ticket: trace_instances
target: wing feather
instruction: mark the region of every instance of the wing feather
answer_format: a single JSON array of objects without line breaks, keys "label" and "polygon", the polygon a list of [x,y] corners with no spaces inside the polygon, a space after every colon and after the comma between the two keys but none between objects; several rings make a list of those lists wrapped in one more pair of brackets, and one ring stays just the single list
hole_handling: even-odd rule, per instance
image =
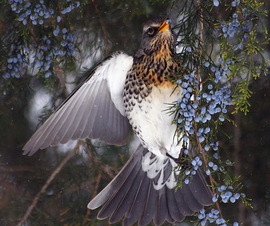
[{"label": "wing feather", "polygon": [[121,52],[117,52],[103,61],[97,66],[86,80],[75,89],[67,99],[60,106],[33,135],[23,148],[25,154],[33,155],[37,150],[61,143],[65,143],[71,139],[96,138],[101,140],[109,144],[122,145],[125,143],[128,135],[129,125],[128,121],[125,116],[122,93],[124,88],[125,78],[133,63],[133,58]]}]

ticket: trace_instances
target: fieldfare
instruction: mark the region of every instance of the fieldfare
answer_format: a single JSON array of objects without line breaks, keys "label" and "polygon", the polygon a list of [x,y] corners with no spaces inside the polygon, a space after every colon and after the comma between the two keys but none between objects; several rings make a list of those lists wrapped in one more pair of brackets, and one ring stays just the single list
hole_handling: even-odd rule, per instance
[{"label": "fieldfare", "polygon": [[176,190],[177,180],[181,171],[175,170],[182,147],[175,135],[176,125],[172,123],[175,116],[167,112],[168,104],[175,102],[181,97],[181,88],[169,80],[167,76],[173,76],[181,69],[181,65],[173,58],[175,47],[175,39],[170,27],[170,20],[158,17],[147,22],[144,26],[140,48],[133,57],[121,52],[116,52],[101,62],[33,135],[23,148],[25,154],[33,155],[37,150],[72,140],[86,138],[97,138],[109,144],[124,145],[127,140],[130,125],[140,141],[140,145],[116,177],[87,205],[91,209],[101,208],[98,214],[99,219],[109,218],[111,224],[123,219],[123,225],[131,225],[137,222],[141,225],[146,225],[153,221],[157,226],[167,221],[171,222],[180,221],[198,211],[205,206],[212,204],[212,194],[200,170],[192,178],[190,184],[185,184],[180,188]]}]

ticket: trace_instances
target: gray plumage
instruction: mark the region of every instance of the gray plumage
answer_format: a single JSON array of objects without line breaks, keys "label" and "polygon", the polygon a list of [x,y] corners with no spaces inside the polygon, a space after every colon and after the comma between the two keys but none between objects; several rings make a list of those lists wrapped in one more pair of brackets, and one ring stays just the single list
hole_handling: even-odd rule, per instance
[{"label": "gray plumage", "polygon": [[[182,188],[178,189],[170,189],[166,186],[164,186],[159,190],[154,189],[153,185],[155,178],[150,180],[142,169],[141,164],[143,156],[147,154],[148,150],[144,148],[141,144],[136,151],[115,178],[88,204],[88,208],[93,209],[101,207],[101,209],[98,214],[98,219],[104,219],[109,217],[109,223],[115,223],[124,217],[123,225],[131,225],[138,221],[138,225],[147,225],[153,220],[156,225],[161,225],[165,220],[169,222],[182,221],[186,216],[190,216],[201,209],[205,206],[212,204],[212,195],[200,170],[192,178],[190,184],[183,184]],[[173,167],[167,167],[171,171],[165,173],[173,173]]]},{"label": "gray plumage", "polygon": [[[25,154],[33,155],[38,149],[43,149],[47,147],[56,145],[60,143],[64,144],[70,140],[89,138],[93,139],[97,138],[109,144],[120,145],[124,145],[127,140],[129,128],[129,123],[125,116],[117,109],[111,97],[107,76],[111,75],[109,69],[115,65],[112,65],[123,58],[121,57],[130,57],[122,52],[118,52],[113,55],[102,62],[89,76],[67,99],[45,122],[33,135],[23,148]],[[124,74],[128,70],[132,62],[128,62]],[[108,74],[105,75],[99,73],[100,71]]]}]

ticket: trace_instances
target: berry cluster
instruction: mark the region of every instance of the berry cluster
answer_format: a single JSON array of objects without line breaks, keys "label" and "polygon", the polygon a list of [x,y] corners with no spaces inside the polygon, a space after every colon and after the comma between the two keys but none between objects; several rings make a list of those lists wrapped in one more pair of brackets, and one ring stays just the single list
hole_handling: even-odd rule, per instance
[{"label": "berry cluster", "polygon": [[218,193],[213,196],[213,202],[217,202],[220,196],[221,201],[224,203],[229,203],[227,202],[235,203],[240,197],[245,198],[245,194],[241,193],[241,194],[237,192],[235,193],[233,193],[234,188],[231,185],[229,186],[222,185],[217,189]]},{"label": "berry cluster", "polygon": [[[80,6],[80,2],[78,1],[74,2],[76,3],[72,3],[61,11],[62,14],[66,14],[69,13],[74,9]],[[65,0],[68,2],[70,2],[70,0]]]},{"label": "berry cluster", "polygon": [[[196,156],[191,162],[190,166],[185,170],[184,182],[185,184],[189,184],[190,180],[190,176],[191,177],[196,174],[198,169],[203,165],[203,163],[199,156]],[[184,152],[184,154],[186,154],[189,152]]]},{"label": "berry cluster", "polygon": [[[229,88],[226,84],[222,84],[222,79],[224,75],[228,72],[228,66],[229,62],[227,62],[220,67],[220,68],[212,66],[211,70],[214,75],[213,78],[213,84],[211,83],[207,84],[205,90],[201,91],[195,95],[195,90],[198,89],[199,83],[194,73],[189,74],[191,75],[186,75],[181,79],[177,80],[177,82],[182,88],[182,93],[183,97],[179,99],[177,104],[179,109],[178,112],[178,123],[180,130],[184,130],[185,134],[193,135],[195,132],[200,142],[204,142],[207,135],[212,130],[207,126],[198,128],[196,132],[195,129],[194,122],[204,124],[211,120],[214,114],[218,116],[219,121],[223,122],[225,119],[224,114],[227,113],[227,108],[231,103],[231,92]],[[210,64],[207,61],[204,66],[209,67]],[[216,86],[212,85],[216,83]]]},{"label": "berry cluster", "polygon": [[[201,225],[203,226],[207,224],[208,221],[209,223],[223,226],[227,226],[226,220],[220,217],[220,213],[218,209],[213,208],[209,210],[209,212],[208,213],[205,209],[201,209],[198,214],[198,218],[200,222]],[[235,222],[231,225],[235,226],[239,226],[239,223],[237,222]]]},{"label": "berry cluster", "polygon": [[[177,101],[177,111],[178,115],[177,122],[179,133],[183,134],[182,138],[185,143],[184,144],[187,148],[189,141],[194,142],[194,139],[201,144],[203,150],[207,152],[210,150],[214,151],[213,155],[210,159],[220,159],[217,152],[218,148],[218,142],[210,142],[212,124],[217,120],[221,122],[225,121],[225,115],[228,107],[231,103],[231,92],[228,86],[224,83],[225,77],[229,71],[229,66],[232,62],[224,62],[220,59],[221,67],[210,66],[210,62],[206,62],[204,65],[209,71],[212,77],[208,82],[203,84],[203,88],[200,90],[200,82],[197,75],[193,72],[188,75],[184,75],[182,79],[178,79],[177,82],[182,88],[182,98]],[[190,177],[195,174],[199,167],[202,166],[202,162],[199,156],[196,156],[191,162],[190,166],[185,171],[185,176],[183,180],[186,185],[190,182]],[[206,172],[208,176],[213,171],[223,171],[223,167],[219,167],[215,162],[209,161]]]},{"label": "berry cluster", "polygon": [[217,142],[210,142],[203,147],[204,151],[208,152],[210,149],[210,148],[215,151],[219,150],[218,149],[218,147],[219,143]]},{"label": "berry cluster", "polygon": [[211,223],[215,223],[217,225],[221,225],[225,226],[226,221],[222,218],[220,218],[220,214],[219,210],[212,208],[208,214],[205,210],[206,209],[202,209],[199,211],[198,218],[199,219],[202,226],[206,225],[207,222]]},{"label": "berry cluster", "polygon": [[75,46],[74,42],[76,41],[76,36],[72,35],[66,28],[61,29],[61,32],[60,30],[58,26],[57,26],[59,30],[57,34],[54,30],[54,35],[60,36],[59,37],[59,42],[54,39],[49,38],[47,35],[44,35],[40,41],[39,46],[35,45],[34,58],[34,62],[31,63],[32,67],[44,73],[46,78],[50,77],[53,73],[53,64],[54,60],[58,57],[65,56],[72,56],[75,50]]},{"label": "berry cluster", "polygon": [[194,130],[193,121],[195,120],[196,116],[196,111],[198,107],[198,103],[193,101],[192,98],[194,91],[194,87],[198,86],[199,84],[194,73],[189,74],[191,75],[186,75],[181,79],[177,80],[177,82],[182,88],[182,93],[183,97],[182,98],[178,100],[178,105],[179,109],[178,114],[179,112],[178,123],[179,125],[183,125],[184,129],[184,131],[188,133],[189,134],[194,134]]},{"label": "berry cluster", "polygon": [[229,35],[230,38],[234,37],[235,34],[240,32],[241,26],[240,28],[240,23],[236,17],[235,19],[234,19],[230,22],[228,24],[224,23],[221,23],[222,33],[223,31],[223,35],[226,39]]},{"label": "berry cluster", "polygon": [[[252,20],[250,20],[250,17],[252,17],[251,11],[243,7],[242,12],[233,13],[231,19],[227,22],[222,22],[220,25],[221,30],[224,38],[232,38],[235,40],[230,43],[231,44],[234,51],[238,50],[242,50],[244,49],[244,45],[248,40],[250,31],[252,30],[253,24]],[[235,7],[240,4],[239,0],[238,1],[234,1],[231,3],[232,7]],[[240,16],[238,15],[241,14]]]},{"label": "berry cluster", "polygon": [[218,167],[217,164],[215,164],[211,161],[209,162],[208,163],[209,168],[212,168],[214,172],[215,171],[219,168]]},{"label": "berry cluster", "polygon": [[44,4],[44,0],[40,0],[38,4],[33,4],[28,1],[24,0],[9,0],[9,4],[11,5],[11,10],[18,14],[19,14],[18,20],[21,21],[25,26],[30,20],[33,25],[40,25],[44,24],[44,21],[49,18],[54,14],[54,10],[52,9],[46,8],[48,7]]},{"label": "berry cluster", "polygon": [[55,47],[52,44],[52,40],[46,35],[44,35],[40,41],[39,46],[36,45],[38,44],[34,44],[35,48],[33,53],[34,57],[34,59],[32,63],[31,61],[31,66],[39,71],[41,71],[45,73],[45,77],[47,78],[51,76],[53,73],[53,65],[54,51],[53,51]]},{"label": "berry cluster", "polygon": [[[231,88],[228,81],[232,69],[237,62],[231,59],[227,60],[220,58],[218,61],[218,66],[209,61],[204,62],[203,66],[208,75],[208,79],[202,82],[200,76],[193,73],[186,75],[177,81],[178,85],[183,88],[182,98],[177,101],[177,124],[178,132],[183,134],[184,148],[188,147],[190,142],[194,148],[207,152],[207,162],[205,166],[207,175],[215,176],[216,174],[225,173],[225,165],[231,165],[231,162],[223,163],[218,154],[218,144],[215,137],[215,123],[221,124],[225,120],[228,109],[228,106],[232,104],[232,99]],[[233,42],[233,50],[242,50],[244,47],[243,41],[247,40],[243,29],[250,30],[249,24],[245,24],[238,19],[239,13],[234,13],[230,21],[221,23],[221,34],[224,40],[227,39],[233,40],[232,38],[238,37],[243,34],[243,39],[239,41]],[[246,195],[236,192],[230,184],[226,186],[223,185],[214,189],[216,193],[213,198],[213,202],[234,203],[239,199]],[[218,225],[227,225],[226,220],[222,218],[218,209],[212,209],[207,214],[204,208],[198,214],[198,218],[201,224],[214,223]],[[190,183],[190,179],[203,164],[198,151],[197,156],[192,160],[189,168],[185,170],[183,181],[186,184]],[[240,3],[239,1],[232,1],[232,8]],[[219,5],[220,1],[214,0],[213,2],[215,6]],[[238,226],[237,221],[232,224]],[[185,149],[184,154],[189,154]]]},{"label": "berry cluster", "polygon": [[[39,0],[36,4],[25,0],[8,0],[12,11],[18,15],[18,21],[22,22],[22,24],[26,26],[30,24],[44,26],[45,20],[49,19],[44,27],[45,33],[40,35],[39,39],[29,39],[27,40],[29,44],[23,43],[19,45],[13,44],[10,50],[7,66],[2,67],[5,71],[4,78],[15,77],[20,77],[21,75],[26,73],[26,69],[30,66],[34,69],[33,72],[35,74],[42,71],[46,78],[51,76],[53,73],[53,62],[58,61],[65,64],[65,57],[74,55],[75,48],[75,41],[78,39],[66,28],[61,28],[60,24],[62,17],[58,15],[54,15],[55,13],[53,9],[49,8],[43,0]],[[72,10],[80,6],[80,2],[70,3],[70,0],[66,0],[68,5],[60,12],[64,14],[70,13]],[[31,46],[30,50],[27,46]],[[36,31],[40,33],[40,30]]]},{"label": "berry cluster", "polygon": [[[213,198],[213,202],[234,203],[241,198],[243,203],[248,203],[245,194],[237,192],[238,188],[236,189],[232,186],[237,180],[233,181],[225,179],[222,183],[227,185],[218,185],[218,181],[215,176],[226,175],[225,166],[233,164],[229,161],[223,162],[219,157],[218,152],[218,142],[209,142],[216,140],[217,124],[221,124],[225,120],[228,108],[232,103],[232,97],[237,110],[246,111],[249,102],[245,102],[249,97],[248,86],[250,77],[258,78],[257,71],[263,72],[262,68],[268,68],[263,62],[263,67],[257,68],[250,73],[246,73],[245,65],[255,64],[249,54],[252,53],[257,54],[256,44],[252,41],[258,39],[253,35],[258,33],[256,26],[259,14],[257,10],[253,10],[255,3],[240,2],[240,0],[225,1],[213,0],[213,6],[217,7],[221,4],[228,9],[231,9],[231,16],[220,22],[220,40],[221,46],[220,57],[216,66],[211,59],[204,63],[204,68],[196,68],[194,71],[202,72],[207,71],[207,79],[203,81],[199,80],[200,75],[194,75],[194,73],[185,76],[177,81],[179,85],[183,88],[183,93],[182,98],[178,100],[176,109],[178,114],[177,121],[178,133],[183,134],[184,147],[186,148],[190,146],[194,149],[203,150],[206,157],[205,168],[207,168],[206,172],[217,184],[213,183],[213,189],[216,194]],[[222,218],[218,210],[214,209],[207,213],[206,210],[201,210],[197,217],[203,226],[208,223],[214,223],[220,225],[227,225],[228,222]],[[192,160],[191,168],[185,171],[184,183],[189,183],[189,178],[196,170],[199,166],[199,158]],[[188,52],[190,57],[194,52],[194,61],[196,61],[196,48],[186,47],[182,51]],[[230,83],[236,82],[237,86],[233,96],[232,96]],[[184,43],[185,46],[196,46],[189,43]],[[233,226],[237,226],[240,224],[234,221]],[[187,148],[183,153],[188,154]],[[262,56],[262,61],[266,60]]]},{"label": "berry cluster", "polygon": [[3,67],[3,71],[5,71],[3,77],[7,79],[7,78],[14,77],[19,78],[22,73],[23,75],[26,71],[25,69],[28,65],[27,55],[29,54],[29,48],[24,46],[20,44],[12,44],[10,50],[7,60],[7,65]]},{"label": "berry cluster", "polygon": [[67,28],[59,29],[61,28],[57,25],[54,31],[53,30],[53,35],[57,37],[58,36],[61,41],[60,46],[61,44],[61,47],[55,48],[55,55],[66,55],[66,54],[71,56],[74,52],[75,51],[75,47],[74,43],[77,39],[77,37],[71,33],[69,32]]}]

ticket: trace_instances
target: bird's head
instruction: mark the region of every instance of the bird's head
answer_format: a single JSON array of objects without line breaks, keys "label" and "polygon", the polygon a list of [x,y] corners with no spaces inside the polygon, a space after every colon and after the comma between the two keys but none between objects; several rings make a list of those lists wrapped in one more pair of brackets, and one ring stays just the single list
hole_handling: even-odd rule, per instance
[{"label": "bird's head", "polygon": [[141,40],[140,48],[136,54],[137,57],[147,54],[151,54],[155,52],[163,51],[164,49],[168,51],[173,52],[174,50],[174,36],[171,30],[171,21],[172,20],[161,17],[157,17],[152,19],[145,23],[143,27],[142,39]]}]

